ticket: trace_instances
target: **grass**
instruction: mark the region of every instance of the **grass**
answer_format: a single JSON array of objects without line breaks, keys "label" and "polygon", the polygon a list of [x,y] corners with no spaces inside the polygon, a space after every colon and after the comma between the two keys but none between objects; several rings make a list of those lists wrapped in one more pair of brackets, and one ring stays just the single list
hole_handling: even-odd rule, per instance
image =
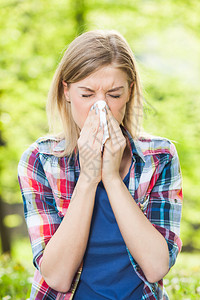
[{"label": "grass", "polygon": [[178,257],[175,265],[170,271],[167,275],[164,280],[164,284],[169,296],[170,300],[195,300],[200,299],[200,254],[180,253]]},{"label": "grass", "polygon": [[[32,260],[31,248],[26,238],[15,242],[12,252],[12,258],[7,255],[2,255],[0,258],[0,299],[5,300],[25,300],[29,299],[30,292],[34,269],[31,262]],[[194,300],[200,299],[200,254],[181,253],[178,258],[175,266],[170,271],[164,280],[165,286],[171,300]]]},{"label": "grass", "polygon": [[7,255],[3,255],[5,256],[1,256],[0,261],[0,299],[5,300],[24,300],[29,298],[31,285],[32,276],[32,272],[29,271],[29,269],[25,268],[23,264],[20,263],[14,259],[12,259]]},{"label": "grass", "polygon": [[22,239],[14,242],[13,248],[12,249],[11,256],[5,255],[0,256],[0,299],[5,300],[24,300],[29,299],[34,269],[31,262],[32,260],[32,256],[30,244],[28,239]]}]

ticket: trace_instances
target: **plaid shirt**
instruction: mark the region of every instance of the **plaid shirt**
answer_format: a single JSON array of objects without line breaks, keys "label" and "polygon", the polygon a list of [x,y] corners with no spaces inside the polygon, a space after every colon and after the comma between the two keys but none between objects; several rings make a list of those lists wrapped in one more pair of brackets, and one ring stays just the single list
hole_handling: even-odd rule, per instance
[{"label": "plaid shirt", "polygon": [[[51,238],[57,229],[66,213],[77,181],[80,173],[80,168],[77,156],[78,152],[75,150],[71,159],[67,157],[57,157],[54,153],[63,151],[65,146],[65,141],[51,138],[41,138],[29,147],[23,154],[18,166],[19,181],[24,204],[24,212],[32,247],[33,257],[33,262],[36,268],[30,299],[58,299],[67,300],[72,299],[81,273],[81,267],[75,276],[70,291],[64,294],[51,289],[44,280],[40,273],[40,266],[45,246]],[[181,175],[179,161],[175,146],[169,140],[157,137],[133,139],[127,129],[121,126],[122,130],[128,137],[133,163],[130,173],[129,191],[133,198],[154,227],[163,235],[167,242],[169,251],[169,269],[174,265],[177,256],[181,249],[181,242],[179,235],[182,201]],[[137,274],[145,282],[142,296],[142,300],[169,299],[163,285],[163,279],[155,283],[149,283],[146,279],[140,267],[131,255],[127,247],[127,254],[133,267]]]}]

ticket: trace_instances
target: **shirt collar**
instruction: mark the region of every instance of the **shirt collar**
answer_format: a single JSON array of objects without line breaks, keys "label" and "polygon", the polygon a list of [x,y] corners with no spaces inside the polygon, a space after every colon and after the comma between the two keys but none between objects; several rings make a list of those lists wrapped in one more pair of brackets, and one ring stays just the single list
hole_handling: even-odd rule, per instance
[{"label": "shirt collar", "polygon": [[65,148],[66,142],[65,144],[65,139],[64,139],[60,141],[55,145],[55,146],[53,150],[55,151],[53,152],[61,152],[65,150]]},{"label": "shirt collar", "polygon": [[130,149],[131,151],[132,159],[135,160],[135,159],[134,155],[139,156],[145,163],[145,159],[143,153],[139,144],[139,140],[137,139],[133,139],[131,135],[127,129],[128,128],[126,128],[122,125],[120,125],[121,128],[123,133],[128,137]]},{"label": "shirt collar", "polygon": [[[129,143],[130,148],[132,157],[134,160],[134,155],[139,156],[145,163],[145,159],[142,151],[139,144],[139,140],[135,139],[133,139],[131,135],[127,129],[122,125],[120,125],[121,128],[123,133],[128,137]],[[55,145],[54,150],[56,152],[61,152],[65,150],[65,146],[66,144],[64,139],[60,141]]]}]

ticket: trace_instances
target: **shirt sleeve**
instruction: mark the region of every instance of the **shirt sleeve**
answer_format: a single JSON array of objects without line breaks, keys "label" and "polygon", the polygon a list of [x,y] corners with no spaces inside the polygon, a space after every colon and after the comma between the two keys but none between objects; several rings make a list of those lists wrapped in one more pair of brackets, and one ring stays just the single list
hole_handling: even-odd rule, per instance
[{"label": "shirt sleeve", "polygon": [[24,152],[20,160],[18,167],[18,178],[22,195],[24,207],[24,213],[32,248],[33,256],[33,263],[38,270],[40,270],[40,266],[43,254],[44,249],[46,245],[53,235],[57,229],[61,222],[61,218],[59,217],[51,189],[40,160],[38,148],[35,142],[28,150]]},{"label": "shirt sleeve", "polygon": [[149,199],[147,209],[145,213],[147,217],[156,229],[163,235],[167,242],[169,251],[169,269],[175,264],[176,258],[182,247],[182,243],[180,237],[180,225],[182,206],[182,178],[181,174],[180,165],[177,152],[175,147],[173,143],[171,143],[170,148],[170,154],[162,155],[166,159],[161,159],[161,163],[159,164],[150,184],[154,185],[149,195]]}]

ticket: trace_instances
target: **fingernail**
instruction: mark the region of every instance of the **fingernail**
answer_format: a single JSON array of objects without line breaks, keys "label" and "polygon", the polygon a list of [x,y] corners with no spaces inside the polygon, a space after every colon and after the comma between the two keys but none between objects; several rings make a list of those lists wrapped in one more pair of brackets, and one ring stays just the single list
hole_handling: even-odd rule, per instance
[{"label": "fingernail", "polygon": [[110,109],[109,107],[106,107],[106,111],[107,113],[111,110]]}]

